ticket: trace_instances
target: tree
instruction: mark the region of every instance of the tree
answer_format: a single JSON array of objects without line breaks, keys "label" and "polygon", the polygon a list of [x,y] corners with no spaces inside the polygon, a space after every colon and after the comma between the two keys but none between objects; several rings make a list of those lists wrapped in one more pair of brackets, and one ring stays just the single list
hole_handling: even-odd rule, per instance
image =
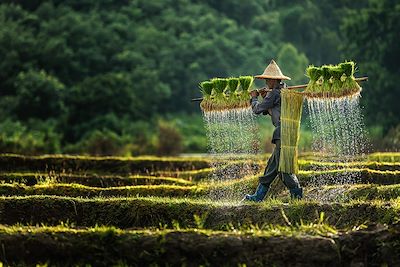
[{"label": "tree", "polygon": [[363,73],[369,74],[369,82],[365,84],[365,90],[363,90],[363,100],[369,124],[374,124],[383,125],[386,130],[400,123],[400,107],[398,104],[398,97],[400,94],[400,65],[398,64],[400,60],[400,37],[399,33],[400,25],[400,4],[398,1],[388,0],[379,1],[371,0],[369,6],[358,11],[350,10],[345,18],[342,28],[345,35],[345,43],[342,48],[345,56],[355,59]]},{"label": "tree", "polygon": [[305,70],[309,64],[306,56],[302,53],[298,52],[296,48],[292,44],[284,44],[280,50],[278,54],[277,59],[284,73],[292,78],[291,84],[296,84],[305,83],[307,79],[305,75]]},{"label": "tree", "polygon": [[64,85],[56,78],[48,74],[44,71],[28,70],[30,71],[19,73],[15,81],[17,100],[17,104],[14,111],[19,120],[27,120],[31,118],[41,119],[45,120],[51,118],[57,118],[64,114],[65,110],[64,102]]}]

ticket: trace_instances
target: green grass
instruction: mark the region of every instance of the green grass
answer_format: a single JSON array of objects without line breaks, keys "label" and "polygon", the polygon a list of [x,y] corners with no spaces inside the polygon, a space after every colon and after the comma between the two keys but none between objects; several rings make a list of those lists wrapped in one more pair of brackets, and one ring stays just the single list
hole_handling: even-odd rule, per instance
[{"label": "green grass", "polygon": [[400,152],[376,152],[378,153],[373,153],[369,155],[368,156],[368,160],[372,161],[383,162],[392,162],[397,163],[395,162],[400,162]]},{"label": "green grass", "polygon": [[77,229],[63,226],[52,227],[0,226],[0,242],[2,249],[0,260],[12,266],[31,266],[38,263],[48,266],[238,266],[272,266],[291,266],[295,257],[296,266],[345,266],[359,262],[366,262],[372,266],[380,266],[385,263],[389,266],[395,266],[399,260],[400,250],[397,237],[400,233],[399,227],[383,227],[365,228],[337,234],[336,230],[330,226],[323,223],[315,223],[296,226],[271,226],[261,231],[257,226],[247,230],[236,230],[228,232],[224,232],[195,229],[183,229],[123,230],[112,227],[101,227]]},{"label": "green grass", "polygon": [[[326,213],[326,222],[339,228],[351,228],[356,225],[368,223],[386,223],[390,224],[399,220],[400,200],[396,199],[389,202],[379,201],[351,201],[347,203],[337,203],[323,204],[312,201],[296,201],[286,205],[277,200],[271,200],[256,204],[248,204],[238,205],[238,202],[215,202],[208,200],[202,200],[154,197],[150,198],[90,198],[92,199],[51,196],[34,196],[14,197],[0,197],[0,224],[37,224],[56,225],[62,222],[68,222],[77,226],[84,226],[107,225],[121,228],[156,227],[163,225],[170,227],[178,224],[182,227],[196,227],[199,221],[195,219],[195,215],[202,217],[204,228],[220,230],[247,225],[261,225],[265,224],[284,225],[288,221],[293,224],[300,223],[311,223],[318,219],[321,212]],[[285,216],[281,215],[283,210]]]},{"label": "green grass", "polygon": [[[257,176],[248,176],[243,178],[216,182],[209,180],[205,180],[195,183],[186,180],[173,178],[153,177],[111,177],[103,178],[87,176],[65,176],[61,178],[46,178],[49,180],[41,180],[32,173],[31,176],[32,181],[22,174],[9,174],[12,176],[0,176],[3,181],[12,182],[24,182],[27,184],[9,183],[0,184],[0,195],[53,195],[77,197],[81,196],[86,197],[91,197],[102,196],[106,197],[115,196],[146,196],[185,197],[196,198],[217,195],[212,192],[222,192],[231,199],[242,199],[244,192],[253,192],[258,182]],[[315,179],[323,179],[327,182],[325,176],[346,175],[354,176],[355,174],[359,175],[360,182],[365,183],[384,184],[395,184],[400,183],[400,171],[380,171],[364,169],[346,169],[342,170],[308,171],[302,171],[297,175],[302,186],[312,186]],[[274,197],[284,189],[281,185],[276,191],[272,190],[271,196]],[[68,180],[74,183],[64,183]],[[39,182],[37,185],[32,182]]]},{"label": "green grass", "polygon": [[331,178],[339,175],[347,175],[350,177],[356,176],[359,180],[359,182],[363,183],[386,184],[395,184],[400,183],[400,171],[385,171],[371,170],[366,168],[362,169],[351,168],[347,169],[316,171],[300,171],[298,176],[300,181],[303,185],[312,185],[312,182],[316,179],[321,179],[326,180],[325,178],[328,174]]},{"label": "green grass", "polygon": [[0,155],[0,168],[3,172],[28,171],[44,171],[71,172],[91,172],[104,173],[121,174],[140,173],[144,174],[162,170],[189,170],[200,169],[209,167],[210,160],[206,158],[162,157],[94,157],[78,156],[56,155],[32,156],[27,156],[7,154]]},{"label": "green grass", "polygon": [[[23,264],[30,265],[37,262],[46,262],[51,266],[81,265],[106,266],[179,266],[183,265],[196,266],[235,266],[238,262],[252,266],[263,266],[270,263],[283,264],[289,255],[297,255],[297,262],[327,264],[336,263],[338,259],[338,252],[333,238],[337,231],[323,224],[314,224],[295,227],[271,227],[267,230],[235,231],[230,233],[196,229],[178,230],[123,230],[110,227],[101,227],[81,229],[72,229],[64,226],[50,227],[24,227],[18,226],[0,227],[0,243],[3,248],[0,259],[12,265]],[[279,246],[301,246],[295,251],[288,251],[271,250],[270,247]],[[305,253],[309,247],[314,247],[313,252],[320,251],[325,257]],[[254,244],[258,245],[258,250],[254,252]],[[252,257],[247,257],[251,251]]]},{"label": "green grass", "polygon": [[174,177],[191,180],[198,181],[203,180],[213,173],[216,169],[214,168],[205,168],[205,169],[186,171],[172,171],[174,172],[168,171],[161,171],[154,173],[155,176],[162,177],[164,176],[169,177]]},{"label": "green grass", "polygon": [[349,168],[353,168],[360,169],[364,168],[372,170],[387,171],[400,171],[400,162],[387,162],[371,161],[351,162],[347,163],[335,162],[323,162],[311,160],[299,160],[299,165],[300,169],[305,171],[310,170],[339,170],[344,168],[348,169]]},{"label": "green grass", "polygon": [[381,200],[390,201],[394,199],[400,198],[400,184],[388,185],[366,184],[355,184],[353,185],[337,185],[325,186],[318,188],[311,188],[307,190],[306,195],[308,197],[312,197],[316,195],[326,196],[330,196],[335,201],[347,201],[353,199],[361,200],[365,201],[372,200]]},{"label": "green grass", "polygon": [[[206,157],[136,157],[132,158],[112,157],[93,157],[79,156],[57,155],[31,156],[24,156],[18,155],[4,154],[0,156],[0,169],[4,172],[47,172],[54,171],[58,173],[89,173],[121,175],[125,175],[133,173],[144,174],[148,174],[158,172],[169,173],[178,172],[187,173],[189,177],[198,171],[201,172],[210,167],[211,159]],[[314,156],[305,153],[299,156],[299,163],[300,169],[325,168],[340,168],[344,166],[360,168],[362,166],[382,170],[398,170],[400,167],[400,153],[375,153],[368,156],[368,161],[356,162],[347,164],[339,163],[321,163],[314,160]],[[265,165],[267,155],[256,155],[249,160],[255,164],[259,164],[262,169]],[[227,164],[239,164],[248,163],[249,159],[244,158],[233,162],[226,160]]]},{"label": "green grass", "polygon": [[76,184],[48,184],[29,186],[21,184],[0,184],[0,195],[6,196],[11,195],[15,196],[36,195],[52,195],[76,197],[119,197],[142,196],[158,196],[162,197],[166,196],[171,197],[186,197],[203,196],[207,194],[207,188],[199,186],[189,186],[167,185],[147,185],[127,186],[109,187],[105,188],[93,187]]},{"label": "green grass", "polygon": [[[353,162],[348,164],[313,161],[309,154],[305,154],[299,162],[300,170],[298,177],[305,190],[305,196],[332,195],[332,199],[325,202],[313,200],[289,201],[288,192],[278,180],[279,187],[273,188],[273,198],[268,198],[262,203],[238,203],[244,192],[252,192],[258,183],[257,175],[215,183],[203,178],[218,169],[210,168],[210,160],[206,158],[102,158],[59,156],[28,157],[11,155],[0,156],[0,166],[12,173],[0,173],[0,202],[0,261],[11,266],[33,266],[38,263],[50,266],[81,265],[92,266],[204,265],[216,266],[244,264],[251,266],[291,266],[293,257],[301,266],[342,266],[367,262],[370,266],[395,266],[400,260],[399,229],[400,211],[400,164],[395,160],[399,153],[371,154],[368,162]],[[313,188],[312,180],[327,175],[334,176],[359,173],[362,182],[375,184],[336,185]],[[232,162],[221,160],[222,168],[239,168],[251,163],[261,171],[265,165],[265,154],[248,159],[244,158]],[[210,199],[214,193],[223,191],[236,201],[217,201]],[[139,172],[146,166],[150,166],[152,175],[166,175],[175,177],[128,175],[132,172]],[[367,227],[376,224],[388,226]],[[322,171],[312,171],[315,167]]]},{"label": "green grass", "polygon": [[[400,183],[400,170],[382,170],[384,171],[366,168],[353,168],[331,169],[332,165],[325,170],[320,170],[316,171],[312,170],[300,170],[297,176],[302,186],[312,186],[315,180],[321,179],[328,183],[326,177],[345,177],[346,175],[350,177],[357,177],[360,183],[366,183],[381,184],[383,185]],[[229,187],[236,184],[239,186],[244,186],[248,185],[252,186],[256,183],[257,177],[261,175],[260,173],[251,177],[241,177],[238,179],[230,180],[222,183],[221,186]],[[199,172],[195,180],[201,183],[207,183],[207,175],[213,172],[212,170],[205,173]],[[380,165],[372,164],[372,167],[387,169],[385,168],[392,169],[392,166],[388,165]],[[264,166],[260,166],[259,169],[262,170]],[[179,173],[174,174],[179,176]],[[169,175],[173,175],[170,172]]]},{"label": "green grass", "polygon": [[0,182],[5,183],[18,183],[27,185],[46,184],[54,184],[58,183],[71,184],[78,184],[95,187],[109,187],[124,186],[147,185],[178,185],[182,186],[189,185],[193,185],[193,183],[186,179],[168,177],[146,176],[133,175],[125,176],[112,175],[68,174],[51,172],[49,173],[0,173]]},{"label": "green grass", "polygon": [[[175,178],[144,176],[132,176],[126,177],[112,176],[108,177],[81,175],[66,175],[58,176],[54,174],[50,176],[35,174],[11,173],[13,174],[0,174],[0,180],[7,183],[0,184],[0,195],[53,195],[77,197],[81,196],[86,197],[145,196],[182,197],[196,198],[213,197],[218,195],[218,192],[225,192],[222,194],[230,199],[237,200],[241,199],[245,193],[253,192],[257,185],[258,179],[258,175],[245,177],[237,179],[215,182],[205,179],[200,179],[196,182],[192,182],[179,178]],[[326,184],[333,183],[326,180],[326,176],[331,177],[347,175],[352,176],[357,176],[360,183],[370,183],[378,185],[400,184],[400,171],[380,171],[365,169],[356,169],[352,169],[313,171],[300,171],[298,175],[300,183],[303,187],[312,187],[316,179],[323,179]],[[277,186],[273,186],[269,196],[276,197],[288,194],[282,183],[277,178]]]}]

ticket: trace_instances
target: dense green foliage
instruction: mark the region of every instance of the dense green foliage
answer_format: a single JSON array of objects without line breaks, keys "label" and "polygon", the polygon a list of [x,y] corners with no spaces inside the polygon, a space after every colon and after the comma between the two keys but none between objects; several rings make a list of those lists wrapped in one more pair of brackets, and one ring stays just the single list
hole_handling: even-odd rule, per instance
[{"label": "dense green foliage", "polygon": [[[182,151],[204,151],[206,147],[201,119],[188,115],[180,115],[171,123],[165,113],[200,113],[197,105],[190,102],[190,98],[199,96],[198,82],[213,78],[260,74],[270,58],[276,58],[284,73],[292,77],[292,84],[306,82],[304,71],[308,64],[335,64],[345,59],[355,59],[359,64],[360,74],[368,73],[371,81],[364,98],[369,124],[385,126],[376,130],[378,136],[382,136],[388,130],[399,123],[396,85],[399,81],[399,68],[397,63],[399,55],[399,4],[392,0],[349,1],[271,0],[228,1],[168,0],[95,1],[57,0],[36,1],[26,0],[4,0],[0,5],[0,151],[30,153],[56,152],[124,155],[150,153],[178,153]],[[397,140],[398,133],[392,130],[392,140]],[[197,124],[191,128],[185,124]]]},{"label": "dense green foliage", "polygon": [[[399,82],[400,84],[400,69],[399,65],[400,55],[400,37],[399,33],[400,25],[400,2],[392,0],[379,1],[377,0],[371,0],[369,6],[356,11],[354,10],[349,11],[342,24],[342,30],[347,37],[345,49],[343,49],[344,55],[352,57],[359,64],[359,68],[368,73],[370,78],[370,82],[366,84],[366,89],[363,94],[365,99],[364,103],[366,107],[367,119],[378,124],[382,124],[386,129],[400,124],[400,107],[397,100],[400,95]],[[399,127],[397,127],[397,141],[398,137]]]}]

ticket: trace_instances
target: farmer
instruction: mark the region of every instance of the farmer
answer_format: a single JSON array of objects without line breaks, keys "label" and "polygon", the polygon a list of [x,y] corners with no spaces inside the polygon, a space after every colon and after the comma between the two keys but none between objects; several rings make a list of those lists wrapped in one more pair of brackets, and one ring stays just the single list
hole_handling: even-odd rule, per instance
[{"label": "farmer", "polygon": [[[285,185],[290,191],[291,197],[295,199],[302,199],[302,189],[295,174],[285,173],[279,173],[278,170],[280,155],[280,135],[281,137],[280,128],[281,98],[280,96],[281,90],[285,85],[280,81],[285,80],[289,80],[292,79],[282,74],[281,70],[273,59],[266,68],[263,74],[255,76],[255,78],[266,80],[266,87],[259,90],[255,90],[251,91],[251,104],[253,112],[256,114],[270,115],[275,129],[273,133],[272,142],[275,146],[273,153],[269,159],[263,175],[259,179],[259,183],[255,193],[252,195],[247,194],[243,200],[258,202],[262,201],[266,195],[274,179],[279,175]],[[257,100],[259,95],[263,98],[262,101]]]}]

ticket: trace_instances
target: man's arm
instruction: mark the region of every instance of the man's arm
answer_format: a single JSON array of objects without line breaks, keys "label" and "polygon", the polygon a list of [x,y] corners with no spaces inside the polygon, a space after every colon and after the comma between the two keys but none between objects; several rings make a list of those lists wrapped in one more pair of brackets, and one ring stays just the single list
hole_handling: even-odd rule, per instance
[{"label": "man's arm", "polygon": [[267,96],[260,102],[259,102],[257,97],[253,96],[251,99],[251,103],[252,109],[255,114],[268,113],[268,109],[270,109],[274,106],[275,98],[276,95],[274,91],[270,92],[272,93],[267,94]]}]

